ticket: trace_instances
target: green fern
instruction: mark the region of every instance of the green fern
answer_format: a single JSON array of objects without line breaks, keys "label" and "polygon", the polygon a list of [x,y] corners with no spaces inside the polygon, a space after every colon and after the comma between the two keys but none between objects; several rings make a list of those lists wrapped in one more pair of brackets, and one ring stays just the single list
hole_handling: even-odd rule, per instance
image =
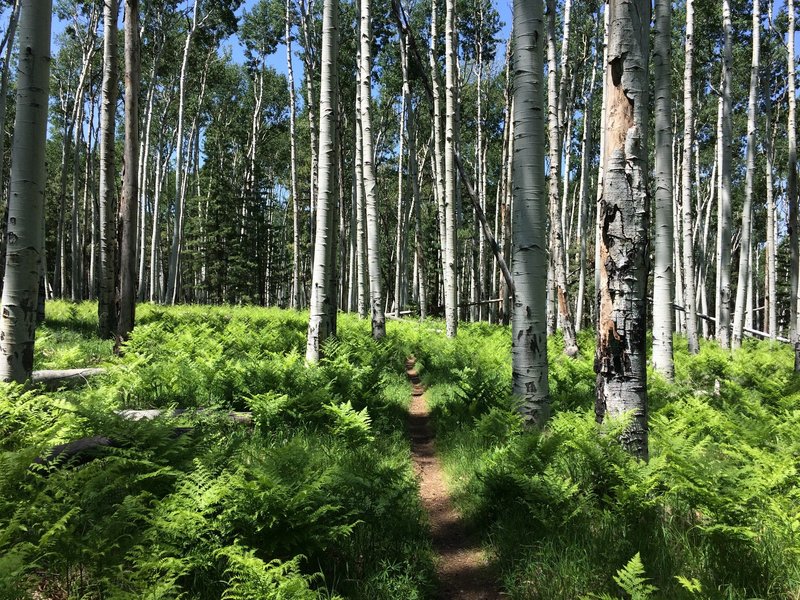
[{"label": "green fern", "polygon": [[289,561],[282,562],[277,559],[267,562],[257,557],[254,550],[236,544],[218,549],[214,555],[227,559],[225,574],[228,578],[228,586],[222,595],[223,600],[250,600],[257,598],[268,600],[311,600],[317,596],[310,588],[309,584],[313,578],[301,575],[299,566],[302,556],[298,556]]},{"label": "green fern", "polygon": [[325,407],[327,412],[333,417],[332,432],[351,448],[360,447],[375,440],[371,430],[371,418],[366,407],[359,411],[354,410],[351,401],[340,404],[330,404]]}]

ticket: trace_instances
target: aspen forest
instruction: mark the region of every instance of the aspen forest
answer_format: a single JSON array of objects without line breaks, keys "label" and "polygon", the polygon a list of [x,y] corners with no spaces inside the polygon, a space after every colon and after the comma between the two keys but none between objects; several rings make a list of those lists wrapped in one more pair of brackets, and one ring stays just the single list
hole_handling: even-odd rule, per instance
[{"label": "aspen forest", "polygon": [[551,600],[787,600],[800,598],[800,263],[796,0],[0,0],[0,599]]}]

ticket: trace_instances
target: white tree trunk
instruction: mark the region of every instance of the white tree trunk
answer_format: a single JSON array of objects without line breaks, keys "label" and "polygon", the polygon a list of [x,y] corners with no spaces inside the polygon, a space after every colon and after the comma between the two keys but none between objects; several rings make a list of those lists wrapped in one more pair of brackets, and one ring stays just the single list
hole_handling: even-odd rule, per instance
[{"label": "white tree trunk", "polygon": [[742,211],[742,222],[738,277],[732,337],[732,346],[737,349],[741,344],[745,318],[745,310],[747,302],[747,283],[752,280],[750,258],[752,252],[751,241],[751,216],[756,154],[756,113],[758,97],[758,82],[760,63],[760,10],[759,1],[754,1],[752,11],[752,54],[748,108],[747,133],[747,161],[744,205]]},{"label": "white tree trunk", "polygon": [[330,288],[331,271],[336,263],[330,259],[335,255],[335,248],[330,248],[335,242],[332,214],[337,201],[336,186],[337,153],[338,91],[336,72],[338,59],[338,0],[325,0],[323,7],[323,27],[320,96],[320,116],[317,212],[317,218],[308,333],[306,352],[306,360],[311,363],[317,362],[321,354],[321,345],[335,329],[335,314],[331,314],[330,305],[336,303],[335,293]]},{"label": "white tree trunk", "polygon": [[440,258],[442,277],[442,291],[437,296],[441,305],[447,288],[450,272],[446,266],[447,248],[448,242],[446,224],[446,208],[445,197],[443,133],[441,125],[442,121],[441,115],[440,82],[437,52],[437,25],[438,15],[437,2],[431,2],[431,29],[429,47],[429,61],[432,77],[434,152],[432,157],[433,177],[435,181],[435,191],[438,215]]},{"label": "white tree trunk", "polygon": [[514,98],[512,111],[514,126],[513,179],[513,236],[512,267],[516,291],[512,322],[512,389],[514,394],[522,398],[521,412],[527,422],[540,426],[544,425],[550,413],[548,375],[546,317],[547,223],[548,208],[544,177],[543,62],[545,32],[542,0],[514,0]]},{"label": "white tree trunk", "polygon": [[292,0],[286,0],[285,15],[285,40],[290,109],[289,125],[290,129],[291,193],[293,215],[292,260],[292,276],[290,300],[290,308],[295,309],[300,308],[299,296],[300,280],[300,210],[299,206],[295,131],[296,125],[296,107],[294,75],[292,61],[292,44],[291,29],[292,25],[291,14]]},{"label": "white tree trunk", "polygon": [[361,100],[362,156],[362,168],[365,204],[367,237],[367,250],[370,296],[370,308],[372,324],[372,335],[376,340],[385,336],[386,332],[380,265],[380,253],[378,235],[378,213],[376,193],[376,173],[374,158],[372,123],[371,76],[372,65],[371,48],[372,41],[371,22],[371,0],[360,0],[360,53],[359,80]]},{"label": "white tree trunk", "polygon": [[776,127],[771,127],[771,102],[770,95],[772,90],[768,88],[765,94],[766,114],[765,132],[766,176],[766,212],[767,212],[765,261],[766,273],[766,300],[768,318],[767,330],[772,341],[776,340],[778,333],[777,304],[777,266],[776,227],[777,223],[773,176],[774,146],[774,138],[776,131]]},{"label": "white tree trunk", "polygon": [[187,74],[189,55],[193,39],[197,29],[199,5],[199,0],[194,0],[192,23],[186,37],[180,73],[175,171],[176,177],[175,211],[172,241],[170,249],[166,295],[166,303],[175,304],[178,293],[178,284],[180,265],[180,257],[183,241],[183,215],[185,199],[185,186],[183,185],[184,137],[183,133],[185,116]]},{"label": "white tree trunk", "polygon": [[[591,119],[591,110],[585,110],[583,117],[583,128],[581,146],[581,174],[579,186],[579,198],[577,236],[579,240],[579,274],[578,291],[576,301],[576,315],[575,322],[577,331],[581,329],[583,321],[585,291],[586,283],[587,239],[588,229],[587,224],[588,202],[588,192],[590,184],[589,172],[591,158],[589,154],[592,128]],[[589,88],[584,97],[584,107],[591,107],[593,103],[594,92],[597,71],[596,54],[592,64],[592,73]]]},{"label": "white tree trunk", "polygon": [[446,0],[445,35],[445,66],[446,72],[445,95],[444,175],[445,190],[444,197],[444,218],[447,242],[443,266],[447,274],[445,278],[445,310],[446,332],[448,337],[455,337],[457,333],[458,315],[458,276],[457,259],[458,255],[457,242],[456,197],[457,192],[456,183],[455,147],[456,143],[456,72],[457,68],[455,18],[455,0]]},{"label": "white tree trunk", "polygon": [[685,59],[683,83],[684,119],[683,142],[684,149],[681,173],[682,217],[683,251],[683,303],[685,311],[686,333],[689,352],[695,355],[699,349],[698,341],[694,274],[695,274],[692,198],[692,186],[691,173],[694,129],[693,114],[693,71],[694,49],[694,0],[686,0],[686,32],[684,52]]},{"label": "white tree trunk", "polygon": [[[671,0],[655,0],[655,43],[653,57],[655,77],[655,257],[653,291],[653,343],[652,358],[654,368],[670,381],[674,378],[673,350],[674,310],[672,306],[674,281],[673,260],[673,155],[671,76]],[[691,197],[685,196],[683,201],[689,205]],[[683,149],[685,154],[690,155],[691,147]]]},{"label": "white tree trunk", "polygon": [[19,21],[19,61],[16,96],[15,132],[12,149],[6,259],[0,315],[0,380],[22,383],[30,378],[33,369],[34,347],[40,279],[44,271],[44,207],[46,178],[45,163],[50,61],[51,2],[44,0],[22,0]]},{"label": "white tree trunk", "polygon": [[610,0],[608,7],[610,14],[606,110],[603,195],[599,204],[600,244],[600,286],[598,290],[598,323],[595,368],[597,372],[597,398],[596,411],[598,420],[630,414],[631,421],[621,436],[622,445],[635,456],[646,459],[648,454],[646,368],[647,263],[649,200],[647,183],[648,78],[650,0]]},{"label": "white tree trunk", "polygon": [[800,363],[797,358],[798,332],[798,270],[800,266],[800,247],[798,247],[798,204],[797,181],[796,111],[795,54],[795,17],[794,0],[787,0],[788,24],[788,51],[787,55],[788,71],[788,163],[787,186],[787,201],[789,206],[790,262],[790,295],[789,338],[795,346],[795,371],[800,370]]},{"label": "white tree trunk", "polygon": [[722,72],[722,113],[720,173],[721,179],[718,216],[718,248],[717,265],[719,284],[719,293],[717,299],[719,307],[719,319],[717,323],[717,339],[723,348],[730,348],[730,307],[731,295],[730,274],[731,252],[731,93],[732,63],[732,33],[730,5],[729,0],[723,0],[722,6],[724,42]]},{"label": "white tree trunk", "polygon": [[552,268],[555,297],[558,313],[558,319],[564,340],[566,354],[571,357],[577,356],[578,350],[567,290],[565,248],[561,217],[560,184],[561,158],[561,133],[559,123],[559,108],[560,102],[557,84],[555,38],[555,0],[548,0],[547,52],[548,57],[548,144],[550,161],[548,183],[550,225],[552,248]]}]

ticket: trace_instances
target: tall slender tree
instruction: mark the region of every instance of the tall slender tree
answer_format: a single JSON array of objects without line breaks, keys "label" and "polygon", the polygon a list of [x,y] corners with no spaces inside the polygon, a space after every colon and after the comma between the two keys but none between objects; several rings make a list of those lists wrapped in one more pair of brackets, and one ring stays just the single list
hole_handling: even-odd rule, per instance
[{"label": "tall slender tree", "polygon": [[448,337],[455,337],[457,333],[458,315],[458,251],[457,247],[456,188],[457,177],[456,168],[456,102],[457,70],[455,16],[455,0],[445,0],[446,9],[445,22],[445,122],[444,145],[444,181],[445,185],[444,204],[444,218],[446,242],[443,269],[449,273],[444,282],[446,332]]},{"label": "tall slender tree", "polygon": [[44,198],[46,182],[45,157],[49,84],[51,16],[52,2],[45,0],[22,0],[19,21],[19,65],[17,83],[15,130],[12,149],[6,261],[0,316],[0,380],[22,382],[28,380],[32,373],[40,280],[44,270]]},{"label": "tall slender tree", "polygon": [[136,260],[139,144],[139,113],[138,106],[140,77],[139,0],[125,0],[125,125],[123,181],[120,212],[120,227],[121,231],[120,250],[119,309],[117,332],[118,339],[126,340],[134,327],[135,319],[136,287]]},{"label": "tall slender tree", "polygon": [[648,261],[647,257],[649,208],[647,151],[648,131],[648,77],[650,0],[609,0],[608,70],[605,81],[607,90],[604,120],[605,138],[603,189],[599,205],[600,248],[595,369],[597,374],[596,411],[598,420],[627,414],[631,420],[621,436],[622,445],[634,455],[646,459],[648,451],[645,333],[646,329]]},{"label": "tall slender tree", "polygon": [[338,95],[336,75],[339,39],[339,0],[325,0],[322,21],[322,61],[320,75],[319,178],[317,190],[317,218],[316,237],[314,241],[314,268],[311,283],[311,301],[309,305],[308,339],[306,345],[306,361],[313,363],[319,361],[321,345],[336,328],[334,321],[336,315],[328,308],[337,301],[331,292],[329,282],[332,268],[330,247],[335,240],[331,215],[336,192],[336,164],[337,158],[336,145],[337,139],[336,128],[338,120]]},{"label": "tall slender tree", "polygon": [[[548,24],[547,29],[548,51],[548,132],[549,166],[548,189],[549,200],[552,264],[558,319],[564,339],[565,351],[568,356],[577,356],[578,350],[573,320],[568,296],[566,272],[566,255],[561,216],[560,184],[561,170],[561,147],[562,133],[559,121],[560,93],[566,94],[566,85],[561,86],[561,92],[557,83],[557,68],[555,34],[555,0],[548,0]],[[565,27],[569,27],[569,22],[566,18]],[[565,41],[564,50],[568,48]]]},{"label": "tall slender tree", "polygon": [[300,307],[299,297],[300,293],[300,210],[299,205],[295,129],[296,125],[296,108],[294,75],[292,61],[292,38],[291,34],[292,20],[291,0],[285,0],[285,32],[284,41],[286,46],[287,78],[289,93],[289,111],[290,145],[291,193],[293,213],[292,262],[292,276],[290,300],[290,307],[296,309]]},{"label": "tall slender tree", "polygon": [[[673,289],[675,284],[673,266],[673,155],[671,76],[671,0],[655,0],[655,40],[653,56],[655,84],[655,256],[653,294],[653,366],[670,381],[674,376],[673,351],[672,337],[674,328]],[[690,148],[685,153],[690,154]]]},{"label": "tall slender tree", "polygon": [[693,74],[694,54],[694,0],[686,0],[686,22],[684,51],[683,102],[684,115],[683,142],[683,157],[681,173],[681,196],[684,200],[682,204],[683,268],[683,299],[688,347],[690,354],[695,354],[699,351],[697,325],[695,282],[694,238],[693,234],[694,222],[692,207],[692,154],[694,135]]},{"label": "tall slender tree", "polygon": [[760,0],[754,0],[752,10],[752,54],[748,106],[747,129],[747,142],[745,196],[742,212],[742,221],[740,243],[739,267],[732,337],[732,346],[737,349],[741,344],[745,319],[746,297],[747,282],[751,277],[750,255],[752,251],[751,238],[752,203],[756,156],[756,113],[758,97],[758,83],[760,63]]},{"label": "tall slender tree", "polygon": [[795,371],[800,371],[800,336],[798,336],[798,281],[800,265],[800,251],[798,231],[800,224],[798,216],[797,165],[796,87],[795,44],[795,13],[794,0],[787,0],[788,26],[787,43],[788,101],[787,130],[788,144],[787,199],[789,209],[789,221],[788,226],[790,241],[790,290],[789,337],[795,348]]},{"label": "tall slender tree", "polygon": [[546,297],[547,289],[547,222],[548,208],[544,172],[543,60],[545,36],[542,0],[514,0],[514,89],[513,110],[514,132],[513,175],[512,266],[515,288],[512,328],[512,388],[514,393],[524,399],[521,408],[524,419],[541,427],[549,417],[550,403],[548,382]]},{"label": "tall slender tree", "polygon": [[722,348],[730,348],[730,307],[731,295],[730,274],[731,252],[731,155],[731,108],[732,50],[732,29],[730,0],[722,0],[723,32],[722,89],[721,88],[722,115],[720,145],[720,188],[718,196],[717,235],[717,322],[716,336]]},{"label": "tall slender tree", "polygon": [[370,306],[373,338],[379,339],[385,336],[386,331],[380,265],[380,255],[378,231],[378,212],[376,192],[376,172],[374,160],[372,117],[371,82],[372,61],[371,0],[360,0],[360,58],[359,73],[362,152],[362,167],[361,172],[363,179],[366,219],[367,242],[366,246],[369,276]]},{"label": "tall slender tree", "polygon": [[103,72],[100,135],[100,168],[99,201],[100,237],[99,291],[98,300],[99,333],[101,337],[109,337],[117,331],[117,310],[115,304],[117,254],[116,249],[115,125],[116,115],[118,70],[117,65],[117,34],[118,0],[104,0],[104,43]]}]

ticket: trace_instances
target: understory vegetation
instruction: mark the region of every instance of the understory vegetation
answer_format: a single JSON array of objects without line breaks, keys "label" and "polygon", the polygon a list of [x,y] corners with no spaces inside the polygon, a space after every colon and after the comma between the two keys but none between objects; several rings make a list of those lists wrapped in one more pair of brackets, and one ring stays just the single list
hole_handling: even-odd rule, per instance
[{"label": "understory vegetation", "polygon": [[800,384],[793,371],[791,347],[750,340],[733,354],[705,341],[698,356],[690,357],[684,340],[676,339],[676,382],[672,384],[648,371],[651,457],[647,464],[634,460],[622,450],[616,439],[625,423],[596,424],[594,408],[593,333],[584,331],[580,340],[581,353],[577,361],[565,357],[559,336],[550,340],[550,382],[554,415],[544,433],[525,431],[510,396],[509,332],[498,328],[476,325],[462,327],[456,342],[433,338],[427,342],[420,366],[436,422],[438,447],[449,473],[459,507],[480,531],[487,548],[497,561],[510,597],[522,599],[625,598],[697,599],[800,598],[800,482],[797,471],[800,448]]},{"label": "understory vegetation", "polygon": [[[434,591],[433,556],[409,456],[405,418],[410,391],[404,372],[405,357],[415,354],[435,422],[438,444],[458,506],[479,532],[511,598],[800,598],[800,383],[793,374],[790,347],[751,341],[733,355],[708,341],[694,358],[677,339],[675,385],[650,372],[651,461],[645,464],[628,457],[615,440],[624,423],[595,423],[592,335],[582,333],[578,360],[564,358],[559,337],[550,341],[553,418],[544,434],[525,430],[510,394],[509,329],[483,324],[463,324],[455,341],[441,336],[442,322],[391,321],[385,341],[372,341],[368,322],[344,314],[319,366],[307,367],[303,355],[308,314],[275,309],[220,307],[138,307],[136,327],[122,357],[112,357],[112,344],[95,338],[96,305],[51,302],[37,336],[37,369],[103,365],[107,372],[77,389],[48,392],[4,384],[0,396],[0,598],[428,598]],[[158,419],[135,421],[121,418],[117,410],[162,408]],[[54,456],[54,447],[79,439],[89,442],[84,453]],[[252,413],[251,425],[230,419],[230,411]]]},{"label": "understory vegetation", "polygon": [[[0,400],[0,598],[68,598],[424,598],[431,588],[432,560],[405,437],[405,416],[409,393],[403,367],[404,350],[389,342],[379,345],[371,341],[368,323],[346,318],[340,320],[341,341],[327,344],[327,359],[310,369],[303,360],[307,315],[273,309],[186,307],[166,309],[141,306],[138,325],[121,359],[111,359],[111,344],[93,342],[96,305],[52,302],[40,331],[36,366],[71,367],[100,362],[108,372],[78,390],[43,393],[5,385]],[[112,441],[77,456],[34,464],[35,459],[49,457],[54,446],[75,440],[100,437]],[[134,408],[162,408],[168,415],[149,421],[124,421],[115,411]],[[233,422],[227,415],[230,410],[252,412],[253,426]],[[203,408],[172,417],[176,408]]]}]

